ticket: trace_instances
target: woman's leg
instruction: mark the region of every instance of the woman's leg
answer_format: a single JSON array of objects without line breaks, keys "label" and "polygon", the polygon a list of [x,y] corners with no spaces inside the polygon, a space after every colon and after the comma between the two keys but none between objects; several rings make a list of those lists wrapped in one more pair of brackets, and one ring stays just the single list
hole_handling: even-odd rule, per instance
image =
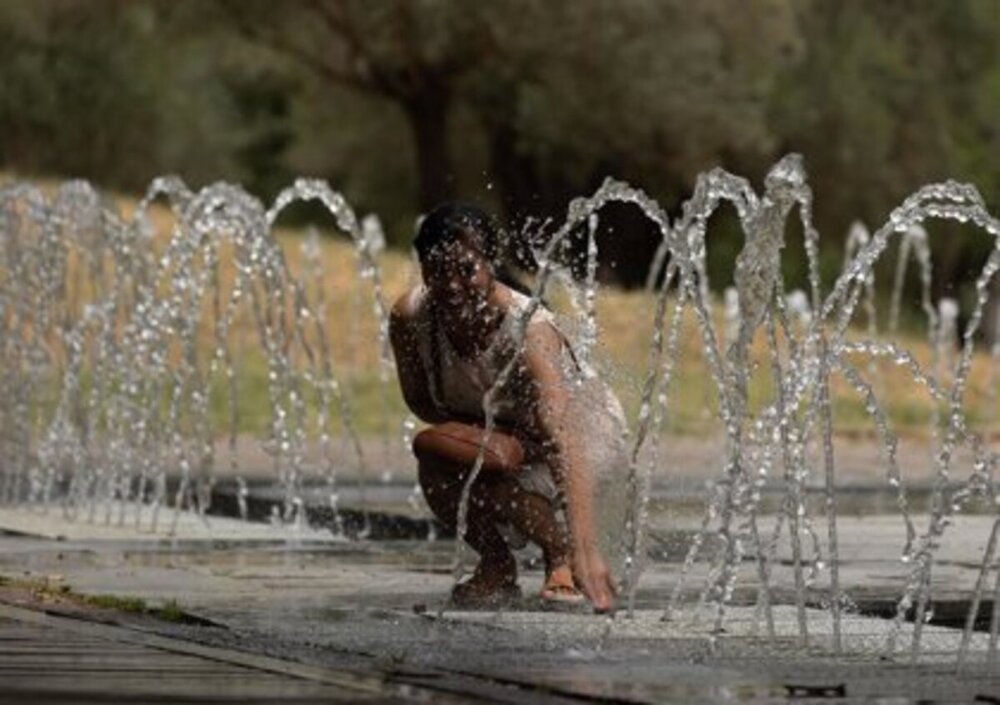
[{"label": "woman's leg", "polygon": [[498,500],[510,507],[508,521],[523,535],[541,547],[545,563],[545,579],[541,594],[544,600],[576,605],[585,601],[584,595],[576,588],[569,557],[569,544],[563,528],[556,517],[552,501],[546,497],[526,490],[516,481],[502,487],[496,496]]},{"label": "woman's leg", "polygon": [[[467,513],[466,542],[480,555],[480,562],[470,582],[480,598],[486,599],[492,594],[516,584],[517,568],[513,554],[497,528],[497,523],[505,523],[493,496],[494,484],[479,477],[471,490]],[[451,530],[456,530],[457,516],[462,492],[468,469],[463,467],[441,462],[421,462],[418,471],[419,480],[426,501],[439,520]]]},{"label": "woman's leg", "polygon": [[504,478],[494,491],[493,496],[502,508],[502,513],[506,522],[511,524],[518,532],[541,548],[548,573],[560,565],[567,564],[569,559],[568,544],[563,528],[558,520],[551,500],[541,495],[526,490],[513,478]]},{"label": "woman's leg", "polygon": [[[516,562],[506,542],[497,529],[497,524],[509,524],[541,548],[546,564],[546,574],[568,563],[568,548],[564,533],[557,519],[551,502],[546,497],[524,490],[513,477],[481,474],[471,489],[467,518],[466,541],[480,554],[481,562],[472,580],[480,582],[484,588],[498,589],[516,583]],[[421,462],[419,468],[419,479],[425,498],[433,512],[445,525],[454,530],[462,489],[469,470],[465,467],[439,462],[431,463]]]}]

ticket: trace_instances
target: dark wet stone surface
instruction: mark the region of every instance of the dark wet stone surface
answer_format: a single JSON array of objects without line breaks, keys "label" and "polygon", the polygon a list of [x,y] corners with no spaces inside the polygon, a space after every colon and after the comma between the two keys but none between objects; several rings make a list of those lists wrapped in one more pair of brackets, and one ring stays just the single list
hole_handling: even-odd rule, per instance
[{"label": "dark wet stone surface", "polygon": [[697,611],[697,588],[707,564],[696,562],[674,619],[662,621],[695,525],[691,517],[675,514],[653,521],[658,539],[649,543],[650,557],[631,619],[623,610],[613,617],[544,611],[535,596],[543,576],[533,555],[523,555],[522,585],[527,598],[504,612],[459,612],[447,608],[454,544],[450,541],[340,541],[318,538],[279,541],[136,537],[131,540],[77,539],[60,541],[14,536],[0,537],[0,575],[71,588],[73,592],[141,597],[153,607],[173,599],[184,612],[217,626],[168,623],[133,625],[182,640],[304,664],[373,673],[386,682],[470,697],[544,702],[583,699],[637,702],[830,702],[959,702],[1000,695],[1000,671],[984,662],[987,634],[975,633],[965,671],[956,674],[955,657],[961,632],[956,629],[977,571],[989,517],[964,517],[954,528],[935,573],[936,616],[925,628],[921,658],[916,665],[909,664],[910,624],[903,625],[896,652],[885,658],[887,619],[906,573],[898,558],[901,530],[897,516],[843,519],[841,579],[859,609],[845,616],[843,652],[834,653],[825,573],[818,576],[808,595],[808,645],[798,639],[788,548],[780,545],[773,592],[777,637],[768,639],[753,618],[756,593],[752,556],[746,561],[722,633],[712,640],[713,614]]}]

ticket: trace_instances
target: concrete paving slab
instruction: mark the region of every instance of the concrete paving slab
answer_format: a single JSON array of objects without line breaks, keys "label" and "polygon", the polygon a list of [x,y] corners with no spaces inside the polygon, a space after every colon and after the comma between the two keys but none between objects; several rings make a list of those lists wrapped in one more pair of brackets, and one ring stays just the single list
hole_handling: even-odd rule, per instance
[{"label": "concrete paving slab", "polygon": [[99,512],[95,520],[84,517],[74,518],[64,514],[57,508],[44,509],[27,506],[0,506],[0,531],[64,540],[207,540],[230,541],[334,541],[329,531],[277,524],[253,523],[223,517],[202,515],[189,511],[161,510],[156,518],[150,505],[127,504],[121,513],[117,503],[105,521],[104,512]]},{"label": "concrete paving slab", "polygon": [[221,702],[264,703],[288,701],[303,703],[427,701],[431,694],[408,692],[375,676],[330,668],[321,668],[225,649],[208,647],[173,638],[0,604],[0,702],[58,702],[67,703],[106,702]]},{"label": "concrete paving slab", "polygon": [[[961,630],[937,623],[924,625],[919,658],[911,664],[912,623],[901,625],[892,653],[886,652],[891,621],[851,611],[841,623],[843,649],[835,653],[829,610],[807,609],[808,641],[801,640],[795,608],[790,548],[782,542],[774,570],[775,638],[767,638],[752,606],[756,591],[754,562],[745,560],[721,634],[713,634],[714,614],[696,607],[697,592],[688,590],[670,620],[662,620],[696,519],[672,514],[654,528],[671,544],[647,564],[631,619],[623,610],[613,617],[543,611],[533,596],[541,586],[542,571],[527,564],[520,581],[528,598],[504,611],[454,611],[445,601],[452,585],[453,541],[334,541],[328,532],[317,532],[317,539],[277,534],[273,527],[219,519],[220,532],[201,533],[199,517],[189,517],[184,530],[169,538],[117,527],[80,527],[57,516],[2,509],[0,524],[21,534],[0,536],[0,575],[87,594],[140,597],[153,607],[175,601],[183,610],[218,629],[168,627],[182,638],[313,663],[332,653],[351,656],[382,672],[414,681],[460,679],[453,692],[468,693],[477,688],[512,687],[519,697],[604,699],[648,702],[714,702],[737,699],[753,702],[819,701],[839,692],[840,702],[868,702],[875,697],[973,702],[976,697],[1000,697],[1000,668],[989,660],[988,634],[974,633],[962,674],[955,669]],[[841,581],[850,594],[891,607],[901,590],[909,568],[898,559],[904,535],[899,516],[851,517],[840,517]],[[945,599],[967,603],[993,518],[962,515],[946,533],[933,574],[933,608]],[[826,600],[827,573],[823,571],[808,595],[811,608]],[[697,562],[688,581],[692,589],[706,576],[708,564]],[[60,540],[23,535],[36,526],[42,536],[59,536]],[[919,528],[927,517],[914,517]]]},{"label": "concrete paving slab", "polygon": [[[462,678],[466,694],[472,685],[511,688],[521,697],[609,699],[618,702],[714,702],[733,700],[752,702],[820,702],[831,693],[843,693],[838,702],[871,702],[872,698],[898,698],[894,703],[934,696],[943,702],[974,702],[975,697],[1000,697],[1000,670],[986,661],[988,636],[975,633],[964,673],[956,673],[955,654],[961,634],[958,630],[926,624],[919,663],[909,663],[910,624],[902,625],[895,653],[885,654],[888,621],[849,613],[842,624],[844,652],[833,653],[829,611],[808,609],[809,641],[800,642],[794,608],[786,604],[775,607],[776,639],[765,638],[752,607],[730,606],[723,634],[712,637],[712,615],[686,603],[670,621],[662,621],[665,589],[645,589],[632,619],[621,611],[613,617],[545,612],[530,598],[504,612],[450,610],[444,600],[451,586],[452,542],[395,542],[300,545],[182,541],[172,546],[144,541],[63,541],[0,537],[0,575],[65,584],[82,593],[140,596],[152,605],[175,599],[184,611],[220,628],[167,626],[178,637],[311,663],[321,662],[326,654],[350,655],[395,678],[428,679]],[[651,568],[654,585],[672,587],[679,565],[667,563]],[[521,584],[529,596],[541,586],[541,572],[525,569]]]}]

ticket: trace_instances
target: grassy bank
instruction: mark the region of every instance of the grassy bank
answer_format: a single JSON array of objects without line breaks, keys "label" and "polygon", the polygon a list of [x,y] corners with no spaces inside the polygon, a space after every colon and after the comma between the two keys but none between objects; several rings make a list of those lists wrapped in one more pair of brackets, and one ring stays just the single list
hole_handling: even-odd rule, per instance
[{"label": "grassy bank", "polygon": [[[335,372],[357,428],[364,433],[396,432],[407,414],[391,369],[386,383],[379,360],[371,281],[359,277],[353,246],[343,237],[329,233],[319,241],[323,276],[308,287],[311,301],[318,302],[320,290],[325,301],[325,324],[329,337]],[[600,333],[596,356],[633,419],[637,413],[642,383],[646,375],[656,301],[646,292],[627,292],[605,287],[598,296],[597,317]],[[688,309],[682,322],[678,363],[669,394],[668,431],[708,436],[719,431],[716,393],[695,315]],[[886,360],[875,363],[860,357],[851,360],[876,394],[895,431],[902,435],[927,435],[933,407],[925,389],[913,381],[909,371]],[[239,374],[239,429],[244,433],[263,434],[269,417],[267,398],[267,369],[259,345],[253,344],[253,325],[244,318],[237,333],[243,353]],[[862,436],[873,433],[874,426],[864,400],[842,377],[836,376],[831,392],[837,433]],[[975,427],[1000,416],[1000,409],[989,410],[990,359],[982,350],[975,355],[965,406]],[[418,279],[411,261],[400,252],[386,252],[379,259],[387,306]],[[750,400],[754,409],[770,402],[773,385],[765,335],[761,330],[752,344]],[[301,246],[306,235],[300,230],[279,230],[276,234],[293,272],[302,271]],[[909,332],[892,341],[906,349],[926,368],[933,357],[923,332]],[[229,418],[223,380],[218,377],[212,387],[213,415],[216,428],[224,428]],[[724,326],[721,304],[713,308],[716,329],[721,336]],[[210,348],[210,329],[204,330],[204,347]],[[558,295],[553,297],[558,308],[568,312]]]},{"label": "grassy bank", "polygon": [[[315,274],[304,254],[308,231],[279,227],[274,233],[293,276],[301,277],[311,309],[320,314],[341,396],[334,400],[333,432],[343,429],[344,419],[341,410],[348,409],[353,423],[362,434],[398,433],[406,413],[392,370],[380,364],[373,278],[361,275],[355,247],[343,233],[319,230],[316,249],[320,272]],[[597,316],[601,336],[597,359],[634,419],[648,360],[656,306],[652,296],[644,292],[624,292],[605,286],[598,297]],[[717,397],[694,312],[687,311],[681,328],[678,364],[669,395],[668,432],[708,436],[719,430]],[[242,434],[265,436],[271,416],[268,369],[251,309],[244,305],[234,318],[225,342],[233,356],[237,401],[235,405],[237,430]],[[856,367],[872,386],[895,431],[902,435],[925,435],[933,412],[926,391],[913,381],[908,371],[887,361],[874,364],[858,358]],[[233,417],[225,364],[212,367],[213,354],[218,346],[214,302],[209,295],[201,304],[197,356],[209,393],[210,424],[217,435],[224,435]],[[871,434],[874,428],[864,400],[839,376],[831,389],[836,432],[851,435]],[[983,428],[1000,414],[995,397],[990,396],[990,359],[980,351],[975,358],[965,403],[974,427]],[[413,263],[403,252],[389,251],[378,256],[385,306],[418,280]],[[751,351],[750,407],[759,409],[772,399],[771,367],[764,333],[759,331]],[[78,253],[70,258],[70,314],[78,317],[102,280],[78,275],[84,265]],[[219,247],[219,267],[215,280],[221,300],[226,301],[236,282],[233,248],[223,240]],[[315,350],[320,346],[316,321],[307,321],[305,336],[289,348],[294,368],[305,371],[310,365],[302,341]],[[922,365],[930,364],[931,355],[923,333],[911,332],[893,341],[911,352]],[[156,207],[151,216],[157,233],[153,246],[162,251],[174,225],[168,210]],[[175,367],[185,354],[177,340],[167,343],[167,358]],[[304,386],[310,422],[317,420],[317,397]],[[721,306],[713,306],[716,331],[724,331]],[[134,208],[135,200],[119,196],[120,207],[127,213]],[[567,309],[558,294],[552,297],[558,308]],[[84,390],[91,385],[86,373],[82,379]],[[288,301],[288,314],[294,315],[294,302]],[[195,275],[205,263],[195,262]]]}]

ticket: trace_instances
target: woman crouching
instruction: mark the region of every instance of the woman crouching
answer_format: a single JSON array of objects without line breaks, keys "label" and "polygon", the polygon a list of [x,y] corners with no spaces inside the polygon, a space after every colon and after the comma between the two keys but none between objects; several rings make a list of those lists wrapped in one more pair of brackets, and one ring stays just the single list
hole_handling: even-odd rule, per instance
[{"label": "woman crouching", "polygon": [[614,462],[622,457],[625,430],[620,405],[604,384],[580,384],[583,374],[566,339],[545,307],[535,309],[519,346],[514,329],[530,298],[497,278],[493,264],[498,246],[497,231],[485,214],[474,207],[450,204],[437,208],[423,220],[414,244],[419,258],[423,283],[402,296],[393,307],[389,328],[405,403],[423,422],[438,425],[418,436],[415,447],[419,465],[419,481],[430,509],[447,527],[455,528],[462,491],[476,455],[484,424],[483,399],[513,359],[512,371],[494,397],[497,430],[492,439],[495,452],[470,489],[465,539],[481,557],[471,578],[455,586],[452,597],[457,604],[493,604],[519,596],[516,561],[511,550],[529,540],[541,547],[546,573],[541,599],[556,602],[591,602],[599,612],[611,609],[616,590],[598,539],[595,512],[596,465],[602,453]]}]

